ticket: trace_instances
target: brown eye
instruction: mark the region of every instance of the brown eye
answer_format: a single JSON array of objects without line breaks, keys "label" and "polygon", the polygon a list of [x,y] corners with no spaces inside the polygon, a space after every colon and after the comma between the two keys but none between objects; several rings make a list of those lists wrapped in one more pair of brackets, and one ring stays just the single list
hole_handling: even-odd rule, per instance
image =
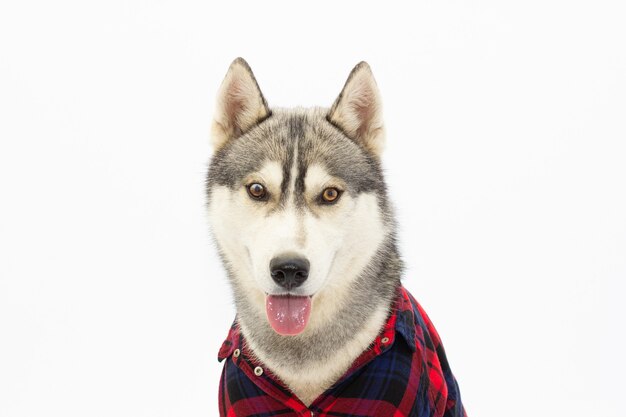
[{"label": "brown eye", "polygon": [[258,200],[262,199],[267,195],[265,187],[261,184],[257,183],[253,183],[247,186],[248,194],[253,198]]},{"label": "brown eye", "polygon": [[326,203],[332,203],[336,202],[339,197],[340,193],[340,192],[337,188],[329,187],[331,188],[326,188],[322,193],[321,197],[323,202]]}]

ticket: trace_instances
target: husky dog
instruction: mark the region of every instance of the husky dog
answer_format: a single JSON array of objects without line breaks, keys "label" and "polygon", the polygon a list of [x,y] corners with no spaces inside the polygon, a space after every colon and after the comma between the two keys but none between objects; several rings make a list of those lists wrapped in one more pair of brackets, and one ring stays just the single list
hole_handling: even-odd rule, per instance
[{"label": "husky dog", "polygon": [[384,180],[380,160],[385,140],[380,94],[368,64],[362,61],[352,70],[342,91],[330,108],[270,109],[248,64],[239,57],[231,65],[219,91],[212,129],[213,156],[211,160],[207,180],[208,207],[211,230],[232,287],[237,311],[236,322],[250,355],[286,385],[305,405],[309,405],[344,374],[380,333],[391,311],[403,270],[396,242],[396,225]]}]

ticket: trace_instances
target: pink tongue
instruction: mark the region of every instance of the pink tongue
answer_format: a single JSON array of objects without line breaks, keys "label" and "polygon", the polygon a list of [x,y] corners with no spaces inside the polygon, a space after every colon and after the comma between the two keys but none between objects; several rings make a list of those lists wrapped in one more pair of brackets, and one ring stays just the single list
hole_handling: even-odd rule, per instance
[{"label": "pink tongue", "polygon": [[268,319],[273,329],[278,333],[282,335],[296,335],[304,331],[309,319],[311,307],[311,299],[307,296],[299,296],[283,295],[281,296],[271,295],[266,296],[266,311]]}]

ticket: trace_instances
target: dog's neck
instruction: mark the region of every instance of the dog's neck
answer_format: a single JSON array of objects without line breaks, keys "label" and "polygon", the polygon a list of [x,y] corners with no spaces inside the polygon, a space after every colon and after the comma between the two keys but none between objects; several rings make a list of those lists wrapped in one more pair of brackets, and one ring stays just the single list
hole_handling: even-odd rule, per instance
[{"label": "dog's neck", "polygon": [[310,323],[302,334],[295,336],[281,336],[272,329],[263,313],[250,307],[246,301],[237,297],[237,288],[235,288],[239,324],[245,340],[247,349],[287,385],[307,406],[342,376],[354,361],[370,344],[381,330],[389,313],[402,274],[402,264],[394,244],[388,242],[376,254],[349,287],[342,290],[334,288],[318,294],[314,297]]}]

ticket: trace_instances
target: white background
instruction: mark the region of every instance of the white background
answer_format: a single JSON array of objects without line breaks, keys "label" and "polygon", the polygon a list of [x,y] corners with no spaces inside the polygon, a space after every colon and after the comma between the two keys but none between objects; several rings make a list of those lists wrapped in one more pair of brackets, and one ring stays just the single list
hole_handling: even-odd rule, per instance
[{"label": "white background", "polygon": [[626,9],[621,1],[447,1],[399,4],[338,1],[295,2],[77,1],[4,1],[0,8],[0,416],[217,416],[217,386],[221,370],[215,356],[234,315],[230,291],[209,238],[204,203],[203,182],[210,151],[208,135],[215,93],[233,57],[248,59],[271,106],[331,105],[353,65],[364,59],[372,66],[384,99],[389,144],[383,161],[401,225],[401,247],[408,266],[405,284],[427,309],[441,333],[470,417],[573,416],[622,417],[626,344],[624,335],[626,260]]}]

